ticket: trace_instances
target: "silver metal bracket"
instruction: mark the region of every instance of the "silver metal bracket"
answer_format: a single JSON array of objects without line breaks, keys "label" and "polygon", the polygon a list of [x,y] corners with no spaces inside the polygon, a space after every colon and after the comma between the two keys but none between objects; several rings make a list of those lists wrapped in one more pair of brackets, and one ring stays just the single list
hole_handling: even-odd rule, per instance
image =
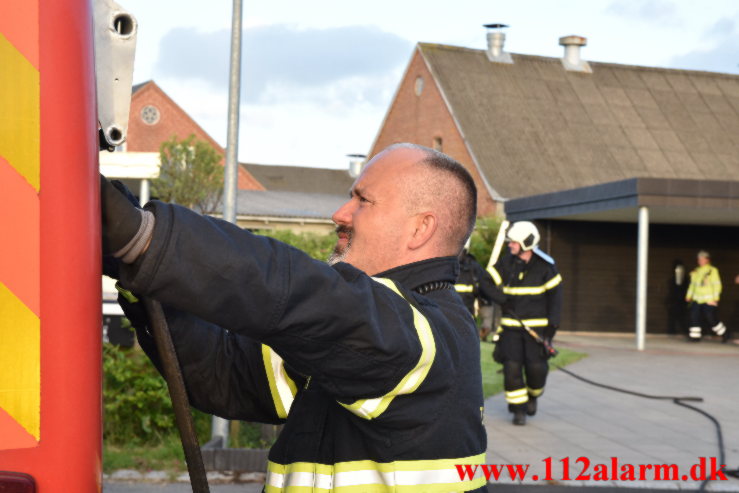
[{"label": "silver metal bracket", "polygon": [[94,42],[98,117],[102,135],[109,145],[113,147],[123,144],[126,139],[130,107],[137,31],[138,26],[135,18],[112,0],[93,0]]}]

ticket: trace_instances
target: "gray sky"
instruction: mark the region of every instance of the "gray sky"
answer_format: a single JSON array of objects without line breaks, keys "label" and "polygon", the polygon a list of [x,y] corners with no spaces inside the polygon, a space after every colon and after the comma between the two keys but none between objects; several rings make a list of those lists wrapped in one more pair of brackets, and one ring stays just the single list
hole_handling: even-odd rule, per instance
[{"label": "gray sky", "polygon": [[[244,32],[239,160],[247,162],[341,168],[348,165],[347,153],[367,153],[374,139],[417,42],[432,42],[483,49],[486,45],[484,23],[508,23],[506,51],[560,57],[559,36],[575,34],[589,38],[582,55],[588,60],[627,64],[714,71],[739,74],[739,3],[733,0],[484,0],[406,0],[362,2],[331,0],[244,1]],[[139,22],[134,83],[153,79],[221,144],[225,146],[228,85],[229,46],[232,2],[225,0],[196,1],[192,0],[118,0]]]}]

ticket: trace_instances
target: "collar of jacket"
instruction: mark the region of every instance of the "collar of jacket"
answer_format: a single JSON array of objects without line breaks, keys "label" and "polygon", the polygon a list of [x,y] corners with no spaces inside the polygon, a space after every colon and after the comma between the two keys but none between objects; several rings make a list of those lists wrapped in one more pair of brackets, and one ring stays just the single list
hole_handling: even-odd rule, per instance
[{"label": "collar of jacket", "polygon": [[432,282],[443,281],[454,283],[458,277],[460,269],[457,257],[449,256],[451,257],[438,257],[396,267],[386,271],[377,274],[372,277],[379,277],[388,278],[399,283],[406,288],[414,290],[418,287]]},{"label": "collar of jacket", "polygon": [[466,253],[459,259],[460,269],[466,271],[472,269],[472,262],[477,262],[476,257],[470,253]]}]

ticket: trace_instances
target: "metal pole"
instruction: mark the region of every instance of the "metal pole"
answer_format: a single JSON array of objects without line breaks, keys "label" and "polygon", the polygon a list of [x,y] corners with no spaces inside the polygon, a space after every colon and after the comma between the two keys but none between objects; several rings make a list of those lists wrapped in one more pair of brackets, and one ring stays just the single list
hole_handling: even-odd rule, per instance
[{"label": "metal pole", "polygon": [[640,351],[644,350],[646,329],[647,295],[647,277],[648,257],[649,235],[649,211],[647,207],[641,206],[638,213],[638,249],[637,268],[636,329],[637,349]]},{"label": "metal pole", "polygon": [[236,201],[238,178],[238,145],[239,123],[240,89],[241,56],[242,6],[242,0],[233,0],[231,48],[229,90],[229,101],[226,158],[224,182],[224,210],[223,218],[232,223],[236,223]]},{"label": "metal pole", "polygon": [[[233,0],[230,68],[228,122],[226,157],[224,180],[224,195],[223,218],[232,223],[236,224],[236,204],[238,180],[238,146],[239,124],[240,90],[242,19],[242,0]],[[221,436],[223,449],[228,447],[229,429],[229,421],[214,416],[212,420],[211,441]]]},{"label": "metal pole", "polygon": [[143,206],[150,200],[150,184],[148,179],[142,179],[140,186],[140,192],[139,194],[140,202]]}]

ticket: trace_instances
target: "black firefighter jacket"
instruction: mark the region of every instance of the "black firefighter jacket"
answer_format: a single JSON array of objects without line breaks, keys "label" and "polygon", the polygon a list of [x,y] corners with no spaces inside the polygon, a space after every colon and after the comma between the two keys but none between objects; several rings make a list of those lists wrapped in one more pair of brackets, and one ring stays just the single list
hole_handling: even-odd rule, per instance
[{"label": "black firefighter jacket", "polygon": [[493,303],[501,304],[505,302],[506,298],[496,286],[490,274],[481,266],[473,255],[469,253],[463,253],[460,257],[460,273],[455,284],[455,288],[470,313],[475,314],[474,304],[476,300],[480,300],[481,305],[489,305]]},{"label": "black firefighter jacket", "polygon": [[[224,221],[201,216],[181,207],[151,201],[147,208],[155,213],[156,223],[150,248],[135,264],[122,268],[121,285],[137,294],[150,296],[163,303],[193,407],[225,418],[286,424],[270,453],[265,491],[407,492],[484,490],[484,476],[460,479],[459,466],[484,463],[487,437],[482,422],[483,402],[478,337],[472,318],[453,289],[438,289],[422,295],[413,290],[439,281],[453,284],[459,270],[456,257],[438,258],[399,267],[372,278],[348,264],[339,263],[331,267],[271,238],[256,236]],[[145,330],[138,330],[142,346],[158,365],[152,342]]]},{"label": "black firefighter jacket", "polygon": [[535,329],[541,334],[544,326],[556,327],[560,324],[562,301],[561,283],[562,279],[555,265],[534,253],[528,263],[515,256],[509,254],[502,257],[491,270],[491,274],[496,284],[508,298],[503,308],[503,316],[500,323],[504,327],[521,327],[519,318],[528,326]]}]

